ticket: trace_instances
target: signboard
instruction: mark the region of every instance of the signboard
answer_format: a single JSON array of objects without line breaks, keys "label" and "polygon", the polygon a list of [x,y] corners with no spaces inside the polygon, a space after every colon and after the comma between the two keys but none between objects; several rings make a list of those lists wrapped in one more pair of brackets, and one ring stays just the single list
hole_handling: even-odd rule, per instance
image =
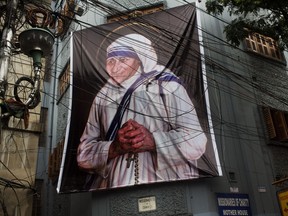
[{"label": "signboard", "polygon": [[72,75],[70,115],[68,119],[67,136],[57,190],[61,192],[69,192],[101,190],[143,184],[181,180],[190,180],[205,177],[212,177],[222,175],[210,114],[206,75],[203,74],[195,7],[187,3],[187,5],[131,19],[97,26],[74,32],[72,39],[72,55],[70,60]]},{"label": "signboard", "polygon": [[249,199],[248,194],[228,193],[217,193],[217,202],[220,216],[243,216],[243,215],[247,216],[251,216],[250,202]]},{"label": "signboard", "polygon": [[282,215],[283,216],[288,216],[288,189],[284,189],[286,190],[282,190],[277,192],[278,200],[280,207]]},{"label": "signboard", "polygon": [[143,212],[156,210],[156,200],[155,196],[151,197],[147,197],[138,199],[138,206],[139,212]]}]

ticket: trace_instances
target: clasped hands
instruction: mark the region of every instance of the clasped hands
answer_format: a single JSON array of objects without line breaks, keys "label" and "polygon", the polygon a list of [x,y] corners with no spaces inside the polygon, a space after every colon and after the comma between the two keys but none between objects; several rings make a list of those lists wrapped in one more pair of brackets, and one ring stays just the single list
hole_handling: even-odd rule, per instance
[{"label": "clasped hands", "polygon": [[109,159],[114,158],[120,155],[127,153],[137,153],[147,151],[155,151],[155,143],[154,138],[152,134],[147,128],[135,121],[131,119],[130,118],[118,131],[115,140],[111,143],[109,151]]}]

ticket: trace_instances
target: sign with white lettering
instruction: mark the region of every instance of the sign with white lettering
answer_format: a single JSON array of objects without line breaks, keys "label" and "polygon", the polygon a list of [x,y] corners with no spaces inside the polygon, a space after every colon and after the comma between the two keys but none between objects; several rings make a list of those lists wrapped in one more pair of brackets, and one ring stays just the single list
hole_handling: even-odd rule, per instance
[{"label": "sign with white lettering", "polygon": [[217,193],[217,202],[220,216],[252,216],[251,212],[249,199],[248,194],[230,193]]},{"label": "sign with white lettering", "polygon": [[149,211],[156,210],[156,200],[155,196],[151,197],[147,197],[138,199],[138,206],[139,212],[144,212]]}]

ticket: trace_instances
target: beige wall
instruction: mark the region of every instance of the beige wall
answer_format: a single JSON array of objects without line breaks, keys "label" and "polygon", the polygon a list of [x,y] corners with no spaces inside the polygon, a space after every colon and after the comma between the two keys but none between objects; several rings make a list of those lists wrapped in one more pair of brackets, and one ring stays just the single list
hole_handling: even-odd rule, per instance
[{"label": "beige wall", "polygon": [[[41,103],[34,109],[29,109],[29,115],[28,128],[25,128],[23,119],[17,118],[12,116],[9,121],[8,128],[6,127],[0,129],[0,177],[6,180],[9,180],[18,184],[22,184],[24,188],[17,188],[14,184],[12,187],[8,184],[0,183],[0,200],[4,204],[7,209],[8,215],[15,215],[28,216],[32,215],[33,197],[37,194],[28,188],[34,186],[37,162],[38,144],[39,136],[41,131],[40,116]],[[11,63],[8,75],[8,88],[5,99],[14,98],[13,89],[15,81],[22,76],[29,76],[34,75],[31,58],[24,55],[14,55],[11,59]],[[0,216],[5,216],[3,210],[3,204],[0,207]]]}]

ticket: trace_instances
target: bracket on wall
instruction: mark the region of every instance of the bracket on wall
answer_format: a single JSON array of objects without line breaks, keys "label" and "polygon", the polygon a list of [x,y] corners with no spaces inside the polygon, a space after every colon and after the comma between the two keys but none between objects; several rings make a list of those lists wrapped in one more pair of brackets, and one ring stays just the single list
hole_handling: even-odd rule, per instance
[{"label": "bracket on wall", "polygon": [[272,185],[278,186],[282,186],[287,183],[288,183],[287,180],[288,182],[288,177],[283,177],[285,178],[282,178],[273,182],[272,181]]}]

